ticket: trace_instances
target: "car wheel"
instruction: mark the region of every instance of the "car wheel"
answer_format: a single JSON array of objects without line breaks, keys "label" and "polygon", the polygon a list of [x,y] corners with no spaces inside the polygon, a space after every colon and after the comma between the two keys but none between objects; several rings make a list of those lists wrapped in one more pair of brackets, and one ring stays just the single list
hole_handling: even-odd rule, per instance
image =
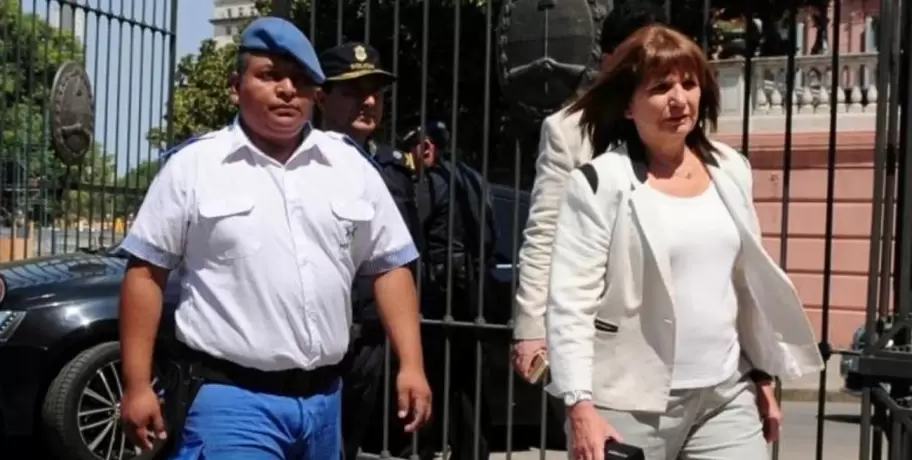
[{"label": "car wheel", "polygon": [[[163,441],[156,442],[153,451],[143,453],[127,439],[122,428],[121,415],[121,400],[123,389],[119,342],[107,342],[95,346],[80,353],[63,367],[50,385],[45,397],[41,416],[45,438],[54,458],[70,460],[98,460],[151,459],[163,446]],[[164,393],[157,377],[153,377],[153,388],[158,392],[160,401],[164,404]]]}]

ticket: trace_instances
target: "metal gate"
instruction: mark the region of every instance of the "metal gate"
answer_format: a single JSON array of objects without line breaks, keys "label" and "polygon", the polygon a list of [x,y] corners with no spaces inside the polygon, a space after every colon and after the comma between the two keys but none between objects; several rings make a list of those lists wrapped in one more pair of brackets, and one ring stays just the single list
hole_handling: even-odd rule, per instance
[{"label": "metal gate", "polygon": [[[757,198],[770,252],[792,273],[817,327],[820,348],[829,365],[809,393],[817,403],[811,422],[815,440],[804,449],[790,449],[788,436],[771,448],[773,458],[909,458],[910,324],[910,287],[912,248],[907,186],[910,120],[900,116],[909,105],[907,49],[912,21],[908,2],[892,0],[862,2],[816,0],[771,2],[661,1],[675,26],[693,36],[713,59],[722,86],[723,114],[718,135],[753,159]],[[316,2],[272,1],[273,14],[290,16],[322,49],[351,39],[375,46],[400,79],[391,91],[386,130],[392,143],[407,130],[442,120],[452,132],[449,154],[478,168],[493,185],[495,213],[509,239],[500,248],[505,292],[512,293],[516,283],[515,257],[522,235],[541,119],[569,98],[566,71],[593,64],[592,45],[597,25],[616,1],[524,0],[478,1],[343,0]],[[427,361],[443,360],[444,380],[434,391],[445,402],[432,436],[408,439],[399,434],[387,396],[365,449],[380,457],[425,455],[418,444],[431,440],[434,450],[448,453],[456,443],[486,444],[495,455],[564,458],[550,451],[564,449],[561,404],[517,379],[509,367],[510,297],[478,296],[475,318],[453,318],[454,299],[448,299],[443,320],[425,320],[425,333],[444,336],[444,350],[426,351]],[[837,365],[842,374],[836,384],[861,394],[858,443],[829,449],[841,436],[827,438],[828,400],[846,400],[832,391]],[[451,411],[468,403],[477,408],[466,421],[451,416]],[[387,361],[386,388],[394,381]],[[463,347],[459,363],[453,363],[456,347]],[[786,383],[777,387],[780,394],[791,392]],[[482,293],[502,286],[478,286]],[[792,403],[782,402],[787,418]]]},{"label": "metal gate", "polygon": [[0,260],[9,261],[81,250],[95,251],[118,242],[157,167],[157,142],[171,139],[164,117],[172,97],[175,49],[176,0],[4,0],[0,2],[0,86],[4,95],[0,101],[0,218]]},{"label": "metal gate", "polygon": [[[755,3],[717,0],[652,0],[663,4],[674,25],[702,44],[718,72],[724,107],[718,137],[742,150],[754,164],[757,199],[768,247],[795,279],[817,327],[821,350],[830,365],[810,392],[816,401],[812,447],[795,455],[788,436],[771,450],[774,458],[797,459],[908,459],[912,453],[910,434],[912,243],[909,178],[912,174],[908,136],[912,119],[901,116],[910,108],[908,43],[912,43],[912,8],[902,0],[796,0]],[[393,144],[406,132],[435,120],[446,124],[450,135],[449,156],[472,164],[489,179],[502,238],[495,250],[500,261],[494,283],[479,286],[474,318],[454,315],[456,300],[448,298],[442,319],[426,319],[424,333],[443,337],[441,350],[426,350],[426,361],[439,364],[443,377],[434,389],[444,408],[424,437],[404,437],[392,411],[393,364],[387,351],[384,398],[365,441],[365,456],[402,457],[450,450],[455,442],[474,451],[483,442],[495,455],[563,458],[562,404],[516,377],[509,362],[517,255],[528,206],[541,118],[574,95],[581,70],[599,59],[593,45],[599,23],[618,0],[277,0],[256,2],[259,8],[292,18],[321,49],[350,39],[371,43],[400,77],[390,96],[384,134]],[[0,0],[0,91],[0,129],[0,260],[10,260],[108,245],[118,240],[157,165],[157,147],[170,143],[173,128],[165,121],[173,102],[177,12],[177,0]],[[69,60],[85,70],[93,93],[94,128],[84,148],[68,144],[53,149],[59,110],[79,121],[78,105],[51,90],[56,76]],[[849,449],[826,450],[842,436],[828,436],[833,372],[844,372],[836,382],[860,393],[858,439]],[[792,389],[785,383],[777,388],[786,396]],[[787,419],[792,401],[783,401]],[[80,82],[74,70],[72,89]]]}]

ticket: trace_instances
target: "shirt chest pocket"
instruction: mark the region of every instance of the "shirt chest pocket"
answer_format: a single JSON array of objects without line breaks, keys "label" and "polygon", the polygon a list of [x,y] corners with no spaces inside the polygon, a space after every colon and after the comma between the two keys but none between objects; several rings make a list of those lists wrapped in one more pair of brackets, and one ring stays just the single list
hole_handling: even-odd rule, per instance
[{"label": "shirt chest pocket", "polygon": [[205,246],[205,257],[219,261],[228,261],[251,256],[263,247],[263,238],[257,231],[253,214],[255,207],[253,201],[245,198],[231,200],[226,198],[202,202],[199,207],[200,218],[199,222],[202,232],[202,238],[198,239],[198,243]]},{"label": "shirt chest pocket", "polygon": [[331,202],[331,210],[334,222],[334,236],[340,250],[357,255],[370,240],[370,223],[376,213],[371,203],[362,199],[349,199],[347,200],[338,200]]}]

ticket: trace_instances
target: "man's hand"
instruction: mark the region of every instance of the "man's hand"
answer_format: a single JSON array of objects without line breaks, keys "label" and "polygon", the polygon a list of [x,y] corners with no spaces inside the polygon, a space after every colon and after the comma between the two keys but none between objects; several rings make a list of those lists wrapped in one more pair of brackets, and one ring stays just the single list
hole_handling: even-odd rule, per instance
[{"label": "man's hand", "polygon": [[411,433],[415,432],[431,418],[432,397],[430,388],[423,370],[403,368],[399,372],[397,378],[398,410],[398,417],[403,420],[409,419],[404,431]]},{"label": "man's hand", "polygon": [[782,412],[776,399],[772,381],[766,381],[757,383],[757,396],[756,400],[759,414],[763,423],[764,436],[767,443],[772,443],[778,441],[780,434],[782,423]]},{"label": "man's hand", "polygon": [[545,339],[534,339],[532,340],[518,340],[514,343],[512,352],[513,356],[513,362],[514,368],[518,374],[528,381],[530,377],[532,363],[535,356],[546,351],[546,343]]},{"label": "man's hand", "polygon": [[572,437],[572,457],[576,460],[604,460],[605,443],[610,439],[623,443],[621,435],[599,415],[591,401],[582,401],[571,407],[568,412]]},{"label": "man's hand", "polygon": [[126,435],[134,445],[146,451],[151,450],[155,439],[164,440],[167,436],[161,410],[160,401],[150,384],[136,388],[127,388],[121,402],[121,416],[124,423],[124,431]]}]

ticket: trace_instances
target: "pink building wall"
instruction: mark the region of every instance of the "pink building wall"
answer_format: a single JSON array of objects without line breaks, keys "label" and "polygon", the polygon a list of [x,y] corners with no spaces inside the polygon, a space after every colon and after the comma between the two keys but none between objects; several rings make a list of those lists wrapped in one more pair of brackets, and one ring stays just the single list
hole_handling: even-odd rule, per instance
[{"label": "pink building wall", "polygon": [[[873,133],[839,133],[837,140],[837,155],[834,188],[834,212],[832,258],[832,274],[830,290],[830,342],[839,348],[849,346],[854,330],[863,324],[867,298],[868,269],[873,185]],[[828,133],[810,134],[802,133],[794,136],[788,206],[787,253],[786,268],[796,287],[819,337],[823,296],[828,137]],[[754,172],[754,198],[764,237],[764,245],[775,260],[779,261],[783,214],[783,134],[751,135],[749,153]],[[720,136],[721,140],[740,146],[740,138]]]},{"label": "pink building wall", "polygon": [[[832,1],[829,11],[830,22],[827,28],[831,47],[834,46],[833,39],[833,25],[838,22],[841,27],[839,49],[841,53],[874,51],[866,46],[868,39],[867,34],[868,18],[878,17],[879,12],[880,0],[842,0],[841,21],[835,21]],[[800,51],[810,54],[810,50],[816,39],[817,29],[806,15],[799,18],[800,22],[805,25],[803,37],[804,47]]]}]

